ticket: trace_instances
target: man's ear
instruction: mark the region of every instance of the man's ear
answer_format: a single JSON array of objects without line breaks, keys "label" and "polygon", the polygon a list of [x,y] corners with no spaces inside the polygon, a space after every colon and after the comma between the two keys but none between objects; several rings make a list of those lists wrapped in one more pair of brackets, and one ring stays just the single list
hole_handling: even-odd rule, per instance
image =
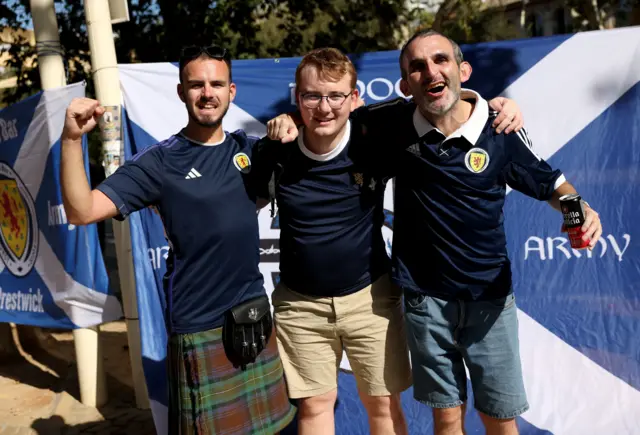
[{"label": "man's ear", "polygon": [[177,86],[177,93],[179,97],[182,102],[185,102],[184,92],[184,88],[182,84],[180,82]]},{"label": "man's ear", "polygon": [[230,98],[230,102],[232,102],[235,98],[237,89],[235,83],[231,83],[229,87]]},{"label": "man's ear", "polygon": [[411,95],[411,93],[407,82],[405,79],[401,79],[400,84],[400,89],[402,92],[406,97],[410,97]]},{"label": "man's ear", "polygon": [[460,73],[461,83],[468,81],[470,77],[472,72],[472,68],[469,62],[463,61],[460,65]]},{"label": "man's ear", "polygon": [[350,96],[349,95],[350,101],[350,110],[352,111],[364,105],[364,101],[360,98],[359,93],[359,89],[358,91],[357,86],[352,92]]}]

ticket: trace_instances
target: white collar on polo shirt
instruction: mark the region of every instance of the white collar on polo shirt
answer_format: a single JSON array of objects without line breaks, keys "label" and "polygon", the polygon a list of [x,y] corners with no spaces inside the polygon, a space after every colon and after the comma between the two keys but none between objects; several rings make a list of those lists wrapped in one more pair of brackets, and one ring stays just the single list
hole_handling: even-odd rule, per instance
[{"label": "white collar on polo shirt", "polygon": [[[462,88],[460,98],[463,99],[475,99],[475,104],[473,110],[468,120],[444,140],[447,140],[463,136],[473,145],[476,143],[488,119],[489,113],[488,103],[476,92],[472,90]],[[422,115],[416,106],[413,116],[413,123],[417,133],[421,137],[434,129],[444,135],[425,118]]]}]

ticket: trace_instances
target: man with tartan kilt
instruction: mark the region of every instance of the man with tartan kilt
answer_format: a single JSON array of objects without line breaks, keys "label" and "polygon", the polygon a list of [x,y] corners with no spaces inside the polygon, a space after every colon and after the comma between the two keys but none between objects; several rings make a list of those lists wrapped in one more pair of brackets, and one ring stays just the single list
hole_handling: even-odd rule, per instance
[{"label": "man with tartan kilt", "polygon": [[250,138],[242,131],[227,133],[222,128],[222,121],[237,90],[231,79],[230,57],[224,47],[191,47],[183,48],[179,66],[180,82],[177,86],[178,96],[185,104],[189,117],[186,127],[171,137],[138,153],[95,189],[90,189],[84,169],[81,137],[93,129],[105,111],[98,101],[85,98],[73,100],[67,110],[62,140],[61,180],[65,210],[70,223],[84,225],[110,218],[124,219],[132,212],[153,206],[161,217],[170,248],[165,279],[166,319],[169,341],[168,348],[170,400],[170,434],[275,434],[285,428],[294,419],[295,409],[289,402],[283,377],[283,370],[275,339],[271,337],[272,325],[270,308],[259,269],[259,236],[256,212],[256,196],[246,179],[251,170],[251,151],[257,138]]}]

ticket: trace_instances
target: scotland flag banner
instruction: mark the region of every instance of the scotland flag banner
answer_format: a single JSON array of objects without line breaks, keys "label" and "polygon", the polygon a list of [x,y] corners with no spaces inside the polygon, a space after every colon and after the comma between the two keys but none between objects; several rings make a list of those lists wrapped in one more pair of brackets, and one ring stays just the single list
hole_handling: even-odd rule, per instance
[{"label": "scotland flag banner", "polygon": [[0,321],[45,327],[64,328],[88,327],[120,318],[122,314],[120,303],[115,296],[109,293],[108,281],[95,225],[77,227],[68,223],[62,202],[59,178],[60,156],[60,140],[66,108],[73,98],[85,96],[85,85],[81,83],[42,92],[0,111]]},{"label": "scotland flag banner", "polygon": [[[512,262],[514,290],[519,308],[520,350],[530,410],[517,419],[521,433],[538,435],[635,434],[640,432],[640,236],[639,226],[634,223],[640,209],[640,27],[462,46],[464,55],[473,67],[472,79],[464,85],[489,99],[501,95],[514,99],[522,110],[534,152],[560,170],[600,215],[605,232],[593,250],[573,250],[561,229],[562,215],[546,204],[509,191],[504,209],[509,255]],[[130,216],[145,372],[158,432],[165,433],[166,407],[164,300],[162,281],[168,249],[158,217],[148,210]],[[176,93],[178,78],[177,63],[119,65],[124,98],[127,157],[179,131],[187,122],[187,113]],[[278,114],[295,110],[294,71],[301,58],[233,61],[233,75],[238,94],[222,124],[227,131],[242,129],[253,135],[265,135],[267,121]],[[401,96],[398,51],[352,55],[358,74],[358,89],[367,105]],[[366,416],[345,357],[339,385],[336,425],[338,434],[369,434]],[[269,293],[279,280],[279,217],[271,218],[267,208],[258,213],[261,233],[261,267]],[[433,425],[430,408],[414,400],[411,389],[401,395],[411,434],[431,433]],[[385,202],[386,223],[382,229],[389,248],[393,240],[393,197],[390,182]],[[468,433],[485,433],[470,396],[466,422]],[[296,433],[294,425],[286,433]]]}]

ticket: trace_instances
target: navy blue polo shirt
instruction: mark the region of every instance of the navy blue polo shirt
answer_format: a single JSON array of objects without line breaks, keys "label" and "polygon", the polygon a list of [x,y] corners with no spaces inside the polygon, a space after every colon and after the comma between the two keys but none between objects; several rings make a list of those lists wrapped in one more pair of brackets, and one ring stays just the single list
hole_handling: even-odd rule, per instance
[{"label": "navy blue polo shirt", "polygon": [[[304,144],[302,128],[297,143],[285,144],[265,140],[261,154],[269,155],[269,149],[280,156],[275,159],[280,161],[284,168],[276,190],[280,229],[280,278],[285,285],[296,292],[312,296],[323,297],[341,296],[353,293],[369,285],[383,274],[389,272],[389,260],[382,235],[384,190],[386,180],[374,177],[364,165],[365,147],[357,134],[351,134],[351,126],[348,122],[346,131],[338,146],[325,155],[314,154]],[[261,159],[255,164],[262,169],[270,166]]]},{"label": "navy blue polo shirt", "polygon": [[217,144],[203,144],[190,140],[179,134],[144,150],[128,161],[98,187],[117,206],[122,220],[132,212],[152,205],[158,208],[170,246],[165,283],[168,330],[178,333],[194,333],[222,326],[225,311],[242,302],[265,294],[262,275],[259,270],[259,237],[255,198],[248,189],[247,177],[251,167],[251,151],[256,139],[247,137],[245,132],[225,133],[225,138]]},{"label": "navy blue polo shirt", "polygon": [[507,186],[539,200],[549,200],[557,187],[566,180],[561,172],[553,169],[533,152],[531,143],[524,130],[509,135],[497,134],[491,124],[496,114],[490,114],[487,102],[473,91],[463,91],[462,98],[476,104],[469,120],[448,138],[431,125],[415,107],[412,117],[398,122],[401,150],[397,156],[392,273],[394,282],[404,288],[442,298],[491,299],[505,296],[512,291],[510,263],[507,253],[503,209]]}]

